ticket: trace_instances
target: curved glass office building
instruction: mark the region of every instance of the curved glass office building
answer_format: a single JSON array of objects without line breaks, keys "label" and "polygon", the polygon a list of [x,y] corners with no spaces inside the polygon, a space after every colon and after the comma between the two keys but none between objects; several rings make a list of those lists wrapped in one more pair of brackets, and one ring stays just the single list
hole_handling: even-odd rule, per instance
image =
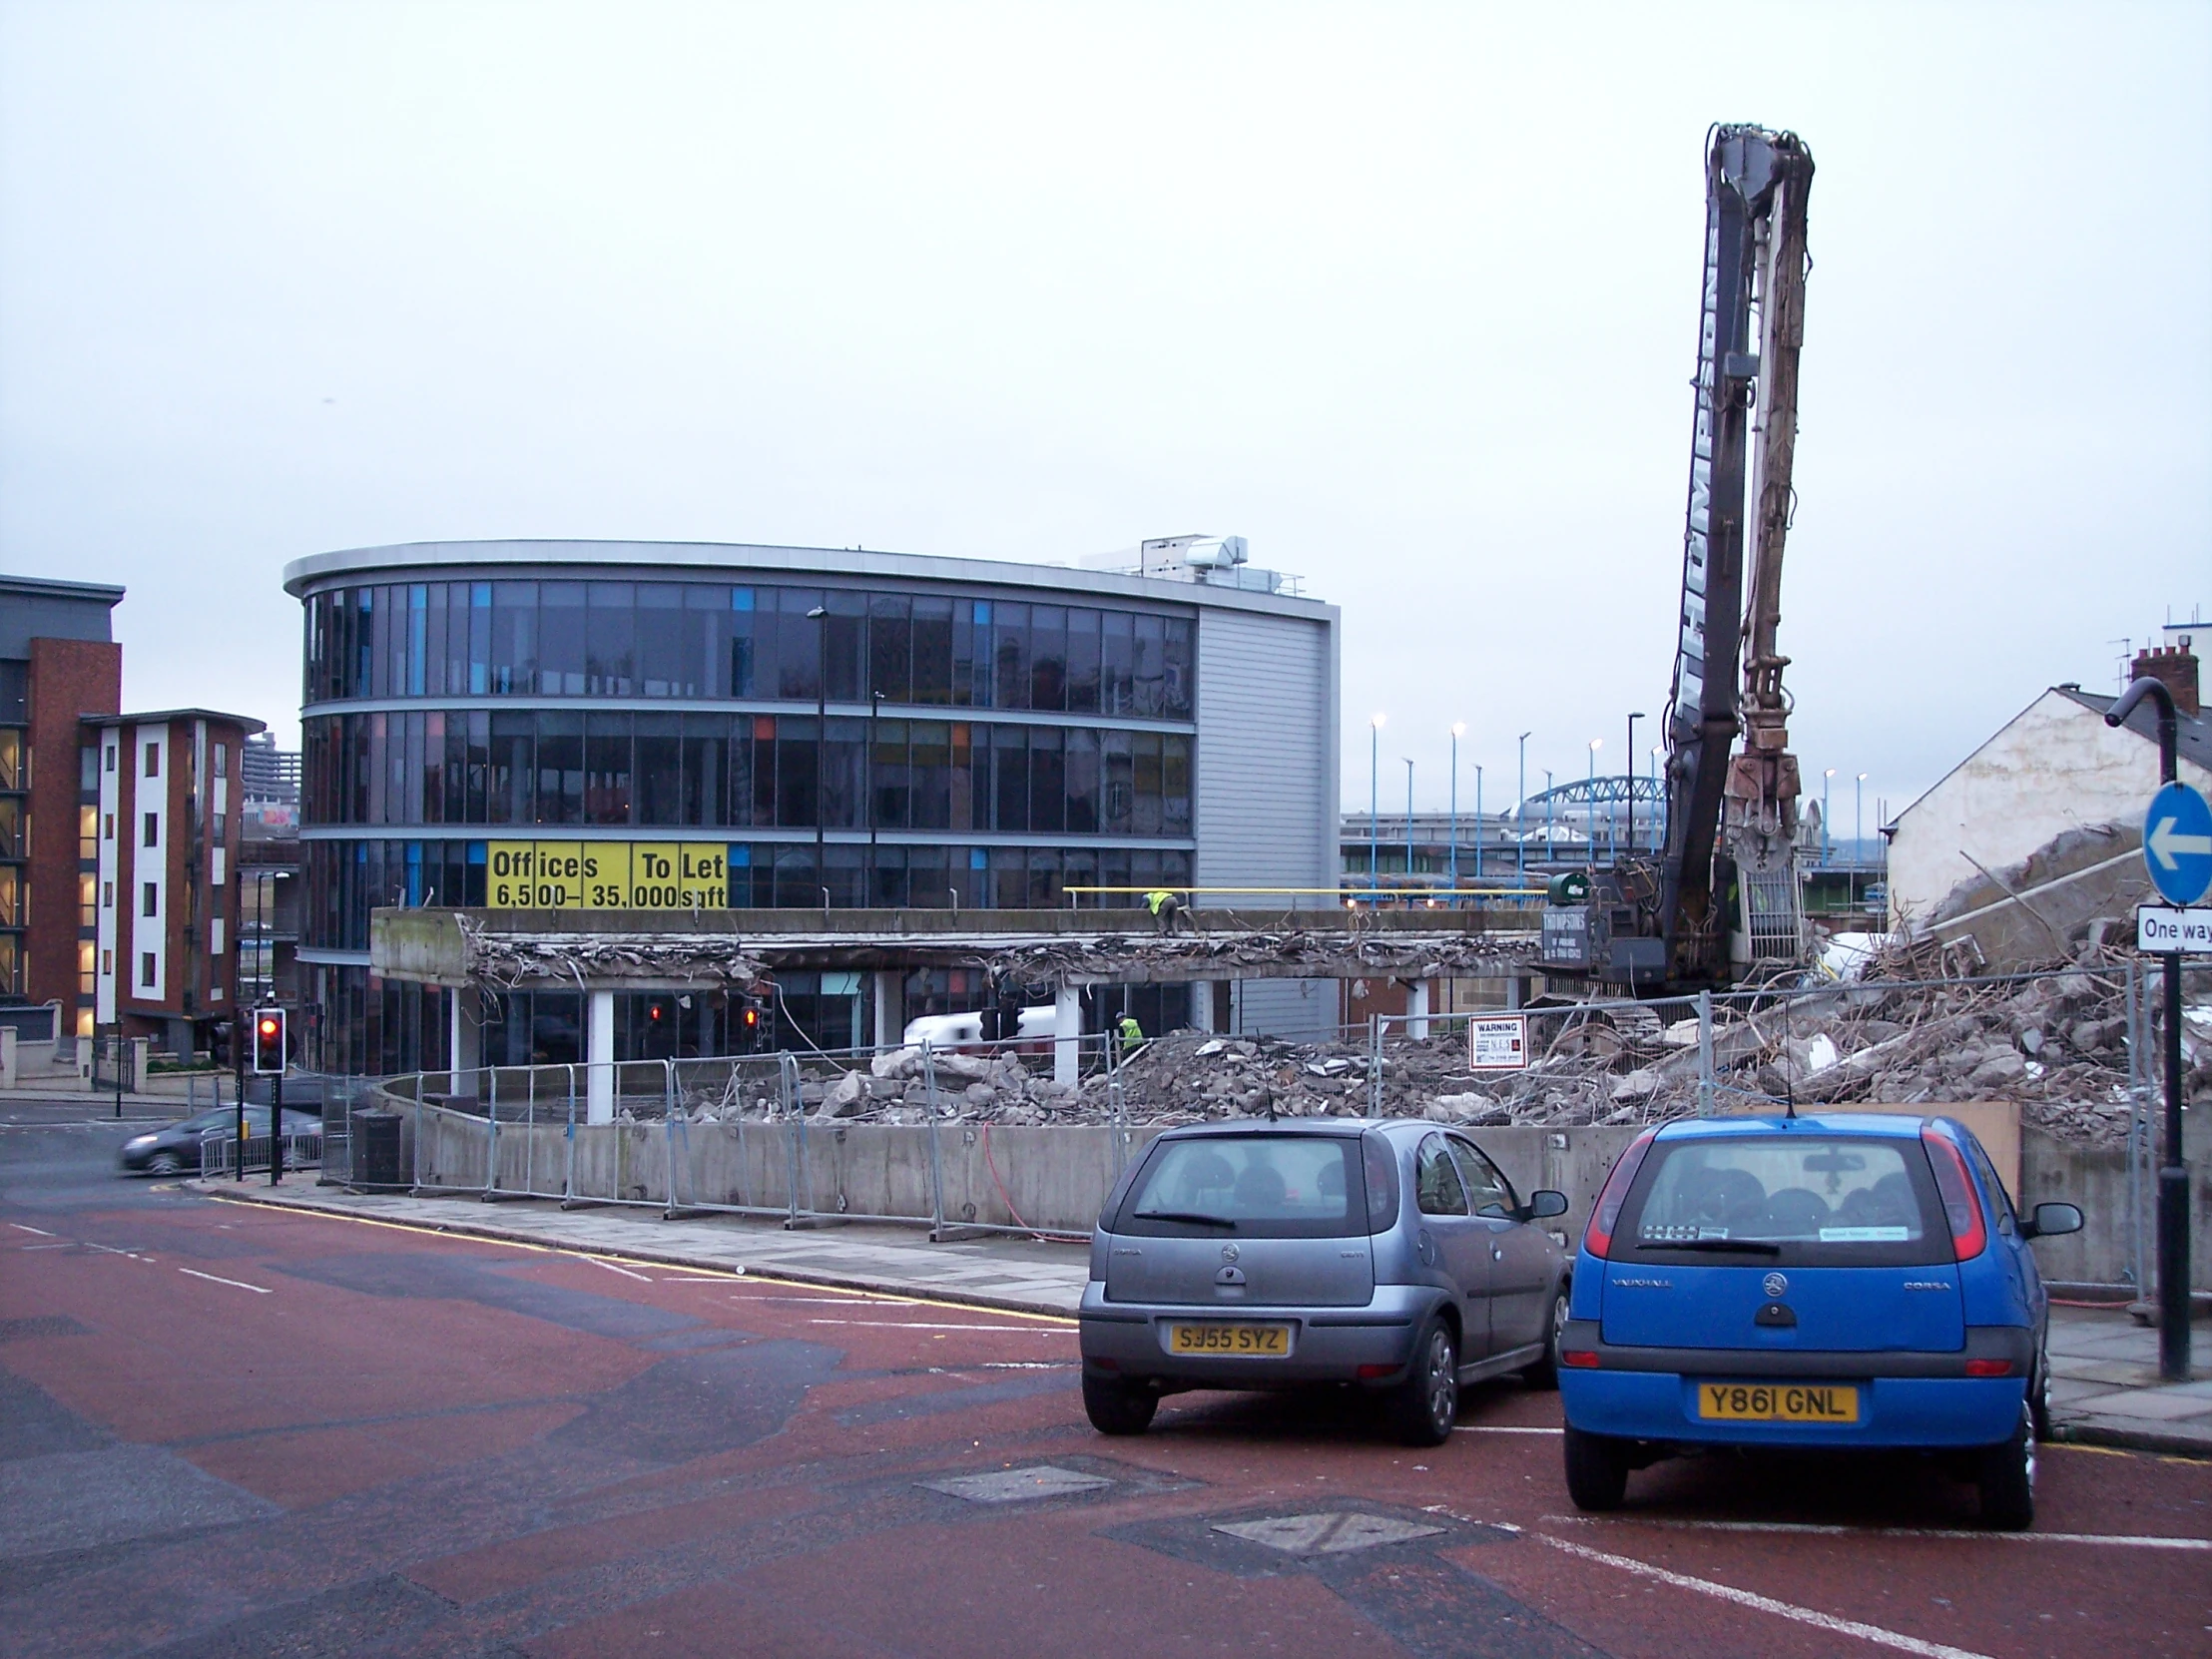
[{"label": "curved glass office building", "polygon": [[[727,906],[1029,907],[1066,904],[1069,886],[1327,886],[1335,880],[1337,614],[1264,571],[1191,569],[1167,553],[1114,572],[842,550],[660,543],[454,542],[328,553],[294,562],[284,579],[304,607],[302,823],[308,895],[300,955],[310,982],[309,1055],[329,1070],[382,1073],[444,1062],[437,990],[370,978],[367,916],[378,905],[660,907],[650,880],[663,847],[711,848]],[[640,854],[616,884],[560,885],[564,850],[629,844]],[[961,997],[962,986],[917,987],[918,1007]],[[527,872],[555,875],[526,889],[509,881]]]}]

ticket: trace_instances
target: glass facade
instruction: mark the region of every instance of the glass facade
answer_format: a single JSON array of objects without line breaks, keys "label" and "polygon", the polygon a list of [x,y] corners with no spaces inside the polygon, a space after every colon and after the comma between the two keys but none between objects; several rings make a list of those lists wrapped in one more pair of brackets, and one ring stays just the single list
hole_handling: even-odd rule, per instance
[{"label": "glass facade", "polygon": [[836,702],[1077,713],[1182,720],[1191,716],[1195,627],[1191,618],[1093,607],[809,587],[674,582],[492,581],[367,584],[313,594],[306,600],[305,701],[310,705],[334,701],[503,697]]},{"label": "glass facade", "polygon": [[1192,741],[1182,733],[1058,725],[730,713],[522,708],[314,715],[303,721],[303,778],[309,823],[369,826],[629,826],[965,831],[1171,837],[1191,834]]},{"label": "glass facade", "polygon": [[[1187,612],[782,581],[598,580],[621,571],[579,564],[573,576],[538,566],[519,579],[353,582],[304,596],[302,808],[306,951],[365,952],[375,906],[485,904],[488,841],[607,830],[727,844],[731,906],[845,907],[1050,907],[1066,903],[1068,886],[1188,885],[1193,863],[1195,617]],[[356,963],[322,963],[308,1025],[321,1065],[336,1072],[383,1073],[446,1064],[448,1009],[436,988],[379,981]],[[719,1052],[732,1039],[723,1000],[635,994],[617,1009],[617,1052],[624,1057]],[[545,991],[497,998],[483,1036],[487,1063],[580,1059],[581,1002],[575,993]],[[860,999],[837,975],[782,975],[783,1017],[831,1047],[851,1039]],[[964,993],[915,976],[915,1012]]]}]

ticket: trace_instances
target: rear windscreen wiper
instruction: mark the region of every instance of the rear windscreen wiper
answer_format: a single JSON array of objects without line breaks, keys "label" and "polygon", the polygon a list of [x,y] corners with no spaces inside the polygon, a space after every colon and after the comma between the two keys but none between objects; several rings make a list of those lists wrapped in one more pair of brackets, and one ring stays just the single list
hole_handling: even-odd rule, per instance
[{"label": "rear windscreen wiper", "polygon": [[1238,1224],[1232,1219],[1197,1212],[1147,1210],[1132,1212],[1132,1220],[1164,1221],[1225,1228],[1234,1231]]},{"label": "rear windscreen wiper", "polygon": [[1643,1242],[1634,1247],[1640,1251],[1699,1251],[1718,1252],[1733,1251],[1772,1255],[1779,1255],[1783,1249],[1781,1245],[1767,1241],[1703,1238],[1692,1240]]}]

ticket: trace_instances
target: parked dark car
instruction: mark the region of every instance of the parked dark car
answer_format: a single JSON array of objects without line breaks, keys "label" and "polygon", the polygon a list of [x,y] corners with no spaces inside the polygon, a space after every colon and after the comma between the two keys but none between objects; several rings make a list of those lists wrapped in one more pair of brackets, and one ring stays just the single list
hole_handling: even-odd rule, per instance
[{"label": "parked dark car", "polygon": [[1111,1192],[1094,1236],[1080,1322],[1084,1400],[1093,1425],[1109,1435],[1142,1432],[1164,1394],[1195,1388],[1252,1389],[1335,1385],[1379,1398],[1406,1443],[1436,1445],[1450,1434],[1462,1384],[1517,1371],[1539,1385],[1552,1386],[1567,1306],[1569,1257],[1536,1222],[1565,1212],[1566,1198],[1550,1191],[1521,1195],[1469,1138],[1423,1121],[1330,1120],[1220,1122],[1169,1131],[1154,1140]]},{"label": "parked dark car", "polygon": [[[213,1130],[228,1140],[236,1133],[236,1107],[226,1105],[202,1111],[182,1121],[134,1136],[124,1144],[118,1157],[124,1172],[168,1176],[200,1170],[202,1138]],[[288,1135],[319,1133],[322,1121],[316,1110],[294,1111],[288,1105],[283,1112],[284,1131]],[[271,1114],[268,1105],[247,1106],[248,1140],[267,1138]]]}]

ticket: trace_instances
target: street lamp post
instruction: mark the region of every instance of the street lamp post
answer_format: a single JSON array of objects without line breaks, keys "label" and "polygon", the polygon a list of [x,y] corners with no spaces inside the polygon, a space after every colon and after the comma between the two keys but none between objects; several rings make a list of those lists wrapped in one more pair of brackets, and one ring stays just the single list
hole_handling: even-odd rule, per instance
[{"label": "street lamp post", "polygon": [[1402,758],[1407,769],[1407,787],[1405,829],[1407,889],[1409,893],[1414,869],[1413,785],[1414,761],[1409,758]]},{"label": "street lamp post", "polygon": [[1483,873],[1483,768],[1478,763],[1476,769],[1475,815],[1476,819],[1474,852],[1474,878],[1479,884]]},{"label": "street lamp post", "polygon": [[1379,712],[1371,718],[1371,831],[1370,886],[1372,892],[1379,884],[1379,755],[1380,734],[1386,717]]},{"label": "street lamp post", "polygon": [[1553,772],[1545,768],[1546,830],[1546,857],[1548,861],[1555,859],[1555,800],[1552,794],[1553,786]]},{"label": "street lamp post", "polygon": [[1664,809],[1665,799],[1659,788],[1661,747],[1653,746],[1649,752],[1649,780],[1654,788],[1655,804],[1653,815],[1653,840],[1652,851],[1655,856],[1662,850],[1664,833]]},{"label": "street lamp post", "polygon": [[1635,850],[1633,790],[1634,782],[1633,763],[1634,729],[1636,722],[1645,717],[1642,711],[1630,712],[1627,718],[1627,747],[1624,751],[1624,778],[1627,820],[1625,831],[1622,837],[1632,856]]},{"label": "street lamp post", "polygon": [[1449,830],[1449,885],[1455,896],[1459,885],[1458,868],[1458,833],[1456,805],[1457,755],[1458,740],[1465,730],[1463,723],[1454,723],[1450,730]]},{"label": "street lamp post", "polygon": [[1836,772],[1835,768],[1828,768],[1824,773],[1822,811],[1822,836],[1820,862],[1825,869],[1829,860],[1830,840],[1830,802],[1831,784]]},{"label": "street lamp post", "polygon": [[1868,777],[1868,773],[1862,772],[1856,775],[1854,782],[1855,807],[1853,863],[1858,872],[1858,878],[1863,881],[1863,786]]},{"label": "street lamp post", "polygon": [[1519,737],[1519,767],[1515,816],[1516,828],[1516,879],[1524,881],[1526,860],[1525,855],[1525,785],[1526,779],[1525,746],[1531,732],[1523,732]]},{"label": "street lamp post", "polygon": [[1595,847],[1594,821],[1596,804],[1595,783],[1595,763],[1603,738],[1594,738],[1589,742],[1588,807],[1586,821],[1588,843],[1586,849],[1586,865],[1595,868]]}]

